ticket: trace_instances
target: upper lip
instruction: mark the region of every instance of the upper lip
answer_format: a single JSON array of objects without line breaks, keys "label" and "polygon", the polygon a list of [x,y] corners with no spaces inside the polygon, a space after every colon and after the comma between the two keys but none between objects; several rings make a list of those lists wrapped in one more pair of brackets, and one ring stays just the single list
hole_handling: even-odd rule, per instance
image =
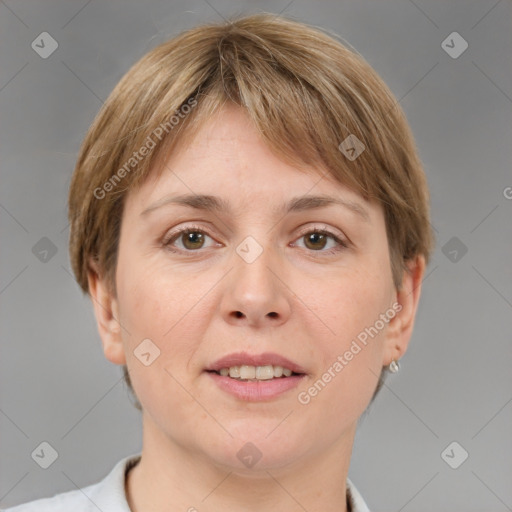
[{"label": "upper lip", "polygon": [[306,373],[304,369],[301,366],[285,357],[275,353],[267,352],[259,354],[249,354],[245,352],[238,352],[229,354],[217,360],[206,368],[207,371],[218,371],[224,368],[229,368],[233,366],[240,366],[244,365],[253,366],[264,366],[268,365],[279,366],[290,369],[292,372],[302,374]]}]

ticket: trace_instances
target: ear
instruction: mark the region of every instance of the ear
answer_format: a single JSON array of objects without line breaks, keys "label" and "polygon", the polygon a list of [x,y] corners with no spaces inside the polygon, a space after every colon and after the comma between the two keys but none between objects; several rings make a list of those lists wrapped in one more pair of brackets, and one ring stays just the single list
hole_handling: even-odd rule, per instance
[{"label": "ear", "polygon": [[393,318],[389,321],[387,329],[383,357],[383,366],[389,365],[392,360],[398,360],[403,356],[407,349],[409,341],[413,331],[415,317],[421,292],[422,281],[425,270],[425,260],[423,255],[418,255],[415,259],[411,260],[407,263],[408,270],[404,271],[401,289],[396,292],[396,302],[402,307]]},{"label": "ear", "polygon": [[117,299],[109,292],[106,282],[101,276],[96,262],[92,258],[89,262],[88,280],[89,290],[91,297],[99,332],[103,347],[105,357],[113,363],[120,365],[126,364],[126,359],[123,346],[121,332],[121,327],[118,320],[119,316],[119,311]]}]

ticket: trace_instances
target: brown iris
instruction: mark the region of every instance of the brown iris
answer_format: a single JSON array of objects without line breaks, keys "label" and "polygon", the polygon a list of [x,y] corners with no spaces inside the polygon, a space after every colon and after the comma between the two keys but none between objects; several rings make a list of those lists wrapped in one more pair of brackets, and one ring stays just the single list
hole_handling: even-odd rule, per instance
[{"label": "brown iris", "polygon": [[309,249],[308,244],[309,242],[313,242],[313,244],[317,243],[318,241],[322,242],[321,246],[317,245],[312,245],[314,250],[318,249],[322,249],[324,248],[326,243],[327,237],[325,234],[319,233],[311,233],[309,234],[304,236],[304,237],[306,241],[306,245]]},{"label": "brown iris", "polygon": [[182,234],[182,238],[184,247],[191,250],[201,248],[202,244],[204,244],[204,234],[196,231],[192,231],[190,232],[186,232]]}]

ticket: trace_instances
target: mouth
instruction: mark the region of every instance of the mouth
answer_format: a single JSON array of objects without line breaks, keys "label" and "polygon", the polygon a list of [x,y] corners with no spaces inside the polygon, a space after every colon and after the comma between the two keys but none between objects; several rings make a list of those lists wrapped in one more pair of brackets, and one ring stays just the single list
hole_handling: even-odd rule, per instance
[{"label": "mouth", "polygon": [[236,353],[223,357],[204,370],[220,388],[220,389],[242,400],[255,401],[270,400],[296,387],[307,374],[302,367],[290,360],[277,354],[267,353],[256,355],[250,355],[246,353]]}]

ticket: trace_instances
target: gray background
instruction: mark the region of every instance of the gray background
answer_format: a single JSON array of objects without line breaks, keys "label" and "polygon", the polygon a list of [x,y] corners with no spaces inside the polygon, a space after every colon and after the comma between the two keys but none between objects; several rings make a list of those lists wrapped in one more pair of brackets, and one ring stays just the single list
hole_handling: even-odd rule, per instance
[{"label": "gray background", "polygon": [[[437,247],[427,271],[413,338],[399,374],[390,376],[378,399],[363,418],[356,438],[349,475],[373,511],[512,511],[512,380],[511,373],[512,244],[511,201],[512,105],[512,5],[510,0],[470,1],[251,1],[204,0],[188,1],[6,1],[0,1],[0,41],[1,175],[0,210],[1,234],[0,313],[1,317],[0,504],[4,507],[94,483],[104,477],[119,459],[141,449],[141,417],[130,403],[120,368],[104,359],[89,298],[83,297],[69,269],[66,208],[67,190],[81,140],[105,98],[128,68],[152,47],[184,29],[239,12],[271,11],[333,30],[354,46],[383,77],[402,104],[417,140],[431,190],[432,223],[437,233]],[[30,456],[41,441],[48,441],[60,455],[49,469],[41,469]],[[60,46],[48,59],[42,59],[30,46],[42,31],[48,31]],[[449,467],[440,454],[454,440],[470,454],[458,470]],[[467,50],[454,60],[440,45],[455,30],[470,44]],[[43,236],[49,238],[58,251],[44,263],[32,250]]]}]

